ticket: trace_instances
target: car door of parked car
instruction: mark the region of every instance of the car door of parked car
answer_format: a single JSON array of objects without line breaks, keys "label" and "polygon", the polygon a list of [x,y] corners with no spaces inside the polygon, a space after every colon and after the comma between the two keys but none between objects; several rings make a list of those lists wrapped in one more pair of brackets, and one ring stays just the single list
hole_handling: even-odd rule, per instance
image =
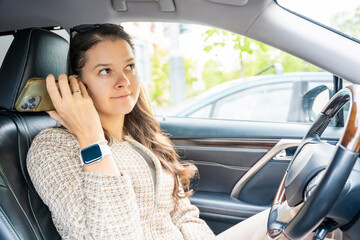
[{"label": "car door of parked car", "polygon": [[[311,125],[304,124],[263,122],[219,120],[170,117],[158,119],[163,130],[170,134],[172,140],[182,160],[194,162],[199,170],[199,178],[194,180],[192,186],[195,192],[190,201],[200,209],[200,217],[206,221],[215,233],[219,233],[241,221],[271,206],[276,191],[292,156],[301,139]],[[330,127],[325,131],[323,139],[335,143],[340,136],[341,128]],[[241,111],[241,109],[234,109],[234,111]]]}]

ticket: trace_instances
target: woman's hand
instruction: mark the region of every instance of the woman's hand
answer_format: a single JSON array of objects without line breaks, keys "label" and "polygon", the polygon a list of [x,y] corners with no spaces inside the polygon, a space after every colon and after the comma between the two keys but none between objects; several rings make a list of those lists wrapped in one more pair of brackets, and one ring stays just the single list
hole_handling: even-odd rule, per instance
[{"label": "woman's hand", "polygon": [[[60,91],[60,93],[56,85],[54,75],[49,75],[46,79],[46,85],[51,99],[56,110],[47,112],[51,118],[57,121],[65,127],[71,132],[76,135],[79,141],[80,147],[82,149],[98,141],[105,140],[104,134],[98,113],[83,83],[78,81],[74,76],[69,76],[70,86],[69,86],[67,77],[65,74],[61,74],[58,80]],[[97,172],[117,176],[121,175],[111,155],[105,157],[100,161],[84,167],[84,170],[88,172]]]},{"label": "woman's hand", "polygon": [[54,75],[49,75],[46,79],[46,87],[54,106],[56,110],[47,112],[51,118],[60,123],[72,133],[76,135],[79,141],[81,148],[87,147],[95,142],[105,139],[99,116],[97,110],[96,110],[92,100],[89,95],[84,84],[80,82],[73,76],[69,76],[70,86],[68,83],[68,77],[64,74],[60,74],[58,81],[60,93],[56,85]]}]

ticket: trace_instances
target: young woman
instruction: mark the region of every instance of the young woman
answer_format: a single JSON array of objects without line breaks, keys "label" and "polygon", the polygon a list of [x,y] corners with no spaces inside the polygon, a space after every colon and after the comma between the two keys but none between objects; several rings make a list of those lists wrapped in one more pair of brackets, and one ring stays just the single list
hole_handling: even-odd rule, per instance
[{"label": "young woman", "polygon": [[[64,127],[45,129],[34,140],[27,156],[27,167],[35,188],[51,212],[55,226],[63,239],[154,239],[158,240],[195,239],[215,239],[214,235],[204,221],[199,218],[199,210],[189,202],[188,197],[191,193],[188,189],[189,184],[197,169],[193,165],[180,163],[170,141],[161,131],[150,110],[136,72],[134,49],[129,35],[119,26],[110,24],[75,27],[71,39],[69,58],[69,67],[72,74],[69,78],[64,74],[58,77],[60,92],[56,85],[54,76],[50,75],[46,78],[47,88],[56,110],[47,113]],[[266,225],[267,213],[263,212],[217,237],[224,239],[266,239]]]}]

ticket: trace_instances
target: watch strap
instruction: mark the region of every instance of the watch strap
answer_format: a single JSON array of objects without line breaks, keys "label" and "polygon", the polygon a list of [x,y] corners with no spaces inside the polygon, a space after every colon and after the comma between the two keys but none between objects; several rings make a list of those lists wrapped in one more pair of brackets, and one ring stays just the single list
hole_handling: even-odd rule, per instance
[{"label": "watch strap", "polygon": [[108,155],[111,155],[112,153],[111,149],[110,148],[107,144],[99,144],[101,151],[103,155],[103,158]]},{"label": "watch strap", "polygon": [[[112,154],[112,152],[110,148],[107,144],[101,144],[95,143],[81,150],[80,155],[79,153],[80,163],[83,167],[83,165],[89,165],[93,163],[101,161],[104,157]],[[100,150],[101,154],[102,155],[93,159],[87,159],[85,162],[83,158],[82,152],[87,150],[88,149],[92,147],[98,147]]]}]

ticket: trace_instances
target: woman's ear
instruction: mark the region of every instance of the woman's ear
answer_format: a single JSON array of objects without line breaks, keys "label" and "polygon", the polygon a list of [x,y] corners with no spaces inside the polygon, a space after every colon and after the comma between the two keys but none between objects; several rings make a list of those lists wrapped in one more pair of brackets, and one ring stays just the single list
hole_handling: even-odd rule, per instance
[{"label": "woman's ear", "polygon": [[82,82],[86,89],[88,89],[88,87],[81,79],[79,75],[74,75],[75,77],[78,81],[78,82]]}]

